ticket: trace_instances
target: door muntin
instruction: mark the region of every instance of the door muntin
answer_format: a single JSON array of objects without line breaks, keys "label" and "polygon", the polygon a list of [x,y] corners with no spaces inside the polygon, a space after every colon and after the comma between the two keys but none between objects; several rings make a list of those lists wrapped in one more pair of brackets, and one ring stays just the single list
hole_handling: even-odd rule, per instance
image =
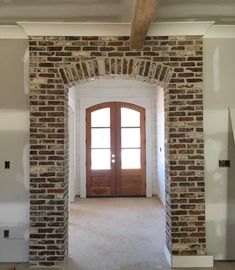
[{"label": "door muntin", "polygon": [[145,152],[145,109],[133,104],[118,102],[111,102],[99,104],[87,109],[87,132],[86,136],[87,146],[87,196],[145,196],[146,191]]}]

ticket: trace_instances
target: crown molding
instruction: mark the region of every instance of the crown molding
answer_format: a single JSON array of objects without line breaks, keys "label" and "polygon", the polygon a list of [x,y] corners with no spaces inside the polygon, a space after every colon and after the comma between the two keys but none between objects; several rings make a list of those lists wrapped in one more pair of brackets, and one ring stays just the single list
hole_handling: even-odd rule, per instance
[{"label": "crown molding", "polygon": [[235,38],[235,25],[212,25],[208,30],[205,35],[204,38]]},{"label": "crown molding", "polygon": [[18,25],[24,29],[25,33],[29,36],[124,36],[129,36],[131,29],[131,24],[125,23],[88,23],[66,22],[17,22]]},{"label": "crown molding", "polygon": [[[0,39],[28,39],[29,36],[130,36],[131,24],[127,23],[114,24],[108,23],[67,23],[57,22],[53,23],[49,22],[19,22],[18,25],[0,25]],[[214,25],[215,22],[209,21],[207,22],[178,22],[174,23],[170,22],[160,23],[155,23],[151,24],[148,34],[150,36],[164,36],[187,35],[201,35],[205,38],[235,38],[235,25]]]},{"label": "crown molding", "polygon": [[1,25],[0,28],[0,39],[28,39],[28,37],[24,30],[20,27],[16,25]]},{"label": "crown molding", "polygon": [[[18,26],[22,27],[28,36],[37,36],[41,35],[46,36],[130,36],[131,30],[131,23],[79,23],[57,22],[53,23],[49,22],[18,22]],[[161,36],[184,35],[204,35],[209,27],[215,22],[209,21],[207,22],[172,22],[152,23],[148,32],[148,36]]]},{"label": "crown molding", "polygon": [[214,24],[214,21],[206,21],[204,22],[172,22],[152,23],[150,26],[148,33],[149,36],[169,36],[194,35],[205,35],[205,34],[210,27]]}]

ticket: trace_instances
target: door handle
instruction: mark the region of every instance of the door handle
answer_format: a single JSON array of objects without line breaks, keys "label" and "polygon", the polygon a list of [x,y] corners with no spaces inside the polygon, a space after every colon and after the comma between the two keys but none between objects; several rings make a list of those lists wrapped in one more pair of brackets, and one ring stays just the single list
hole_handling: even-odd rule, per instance
[{"label": "door handle", "polygon": [[113,159],[115,156],[115,154],[110,155],[112,156]]},{"label": "door handle", "polygon": [[112,159],[111,162],[114,163],[115,163],[115,159]]}]

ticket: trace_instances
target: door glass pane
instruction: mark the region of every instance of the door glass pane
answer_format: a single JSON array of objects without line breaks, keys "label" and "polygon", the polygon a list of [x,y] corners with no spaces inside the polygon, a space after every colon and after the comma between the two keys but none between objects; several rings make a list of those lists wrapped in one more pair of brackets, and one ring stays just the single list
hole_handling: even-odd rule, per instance
[{"label": "door glass pane", "polygon": [[122,149],[121,152],[121,168],[124,169],[140,169],[141,167],[140,153],[140,149]]},{"label": "door glass pane", "polygon": [[92,128],[91,133],[91,148],[110,148],[110,128]]},{"label": "door glass pane", "polygon": [[91,127],[110,127],[110,108],[105,108],[101,109],[91,112]]},{"label": "door glass pane", "polygon": [[91,169],[94,170],[107,170],[111,168],[110,155],[110,149],[92,149],[91,152]]},{"label": "door glass pane", "polygon": [[126,108],[121,108],[121,127],[139,127],[140,125],[140,112],[137,111],[132,109]]},{"label": "door glass pane", "polygon": [[140,146],[140,128],[122,128],[121,131],[121,147],[124,148],[139,148]]}]

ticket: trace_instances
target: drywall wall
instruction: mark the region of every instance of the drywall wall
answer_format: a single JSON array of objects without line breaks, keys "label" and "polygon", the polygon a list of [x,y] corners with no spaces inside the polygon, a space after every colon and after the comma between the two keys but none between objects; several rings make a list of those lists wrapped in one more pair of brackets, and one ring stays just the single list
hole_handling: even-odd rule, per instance
[{"label": "drywall wall", "polygon": [[[235,205],[235,147],[233,139],[231,120],[229,116],[229,107],[234,108],[235,104],[235,70],[234,66],[235,60],[235,39],[204,39],[204,120],[205,142],[205,166],[206,188],[206,219],[207,241],[207,252],[215,256],[215,259],[223,260],[224,259],[235,260],[235,213],[234,209]],[[230,160],[231,168],[219,167],[219,160]]]},{"label": "drywall wall", "polygon": [[[28,153],[29,125],[28,96],[26,86],[27,81],[24,81],[24,66],[28,64],[25,55],[28,44],[27,40],[1,40],[0,41],[0,135],[0,184],[1,182],[0,194],[0,261],[28,261],[28,244],[27,240],[28,236],[29,212],[29,160]],[[9,239],[5,239],[3,231],[9,229]],[[5,170],[5,161],[10,161],[10,168]]]},{"label": "drywall wall", "polygon": [[[156,170],[157,161],[156,160],[156,135],[156,94],[158,89],[150,84],[143,82],[128,80],[106,80],[104,79],[86,83],[70,89],[70,91],[75,92],[76,98],[76,104],[75,122],[76,154],[77,152],[75,164],[79,165],[75,166],[76,170],[75,174],[76,180],[77,195],[85,196],[85,174],[84,170],[85,158],[85,150],[84,146],[85,136],[85,109],[93,105],[110,101],[119,101],[133,103],[146,108],[146,137],[148,141],[146,147],[146,151],[148,155],[147,162],[147,195],[152,197],[152,194],[158,194],[158,182]],[[149,186],[150,182],[152,186]]]}]

